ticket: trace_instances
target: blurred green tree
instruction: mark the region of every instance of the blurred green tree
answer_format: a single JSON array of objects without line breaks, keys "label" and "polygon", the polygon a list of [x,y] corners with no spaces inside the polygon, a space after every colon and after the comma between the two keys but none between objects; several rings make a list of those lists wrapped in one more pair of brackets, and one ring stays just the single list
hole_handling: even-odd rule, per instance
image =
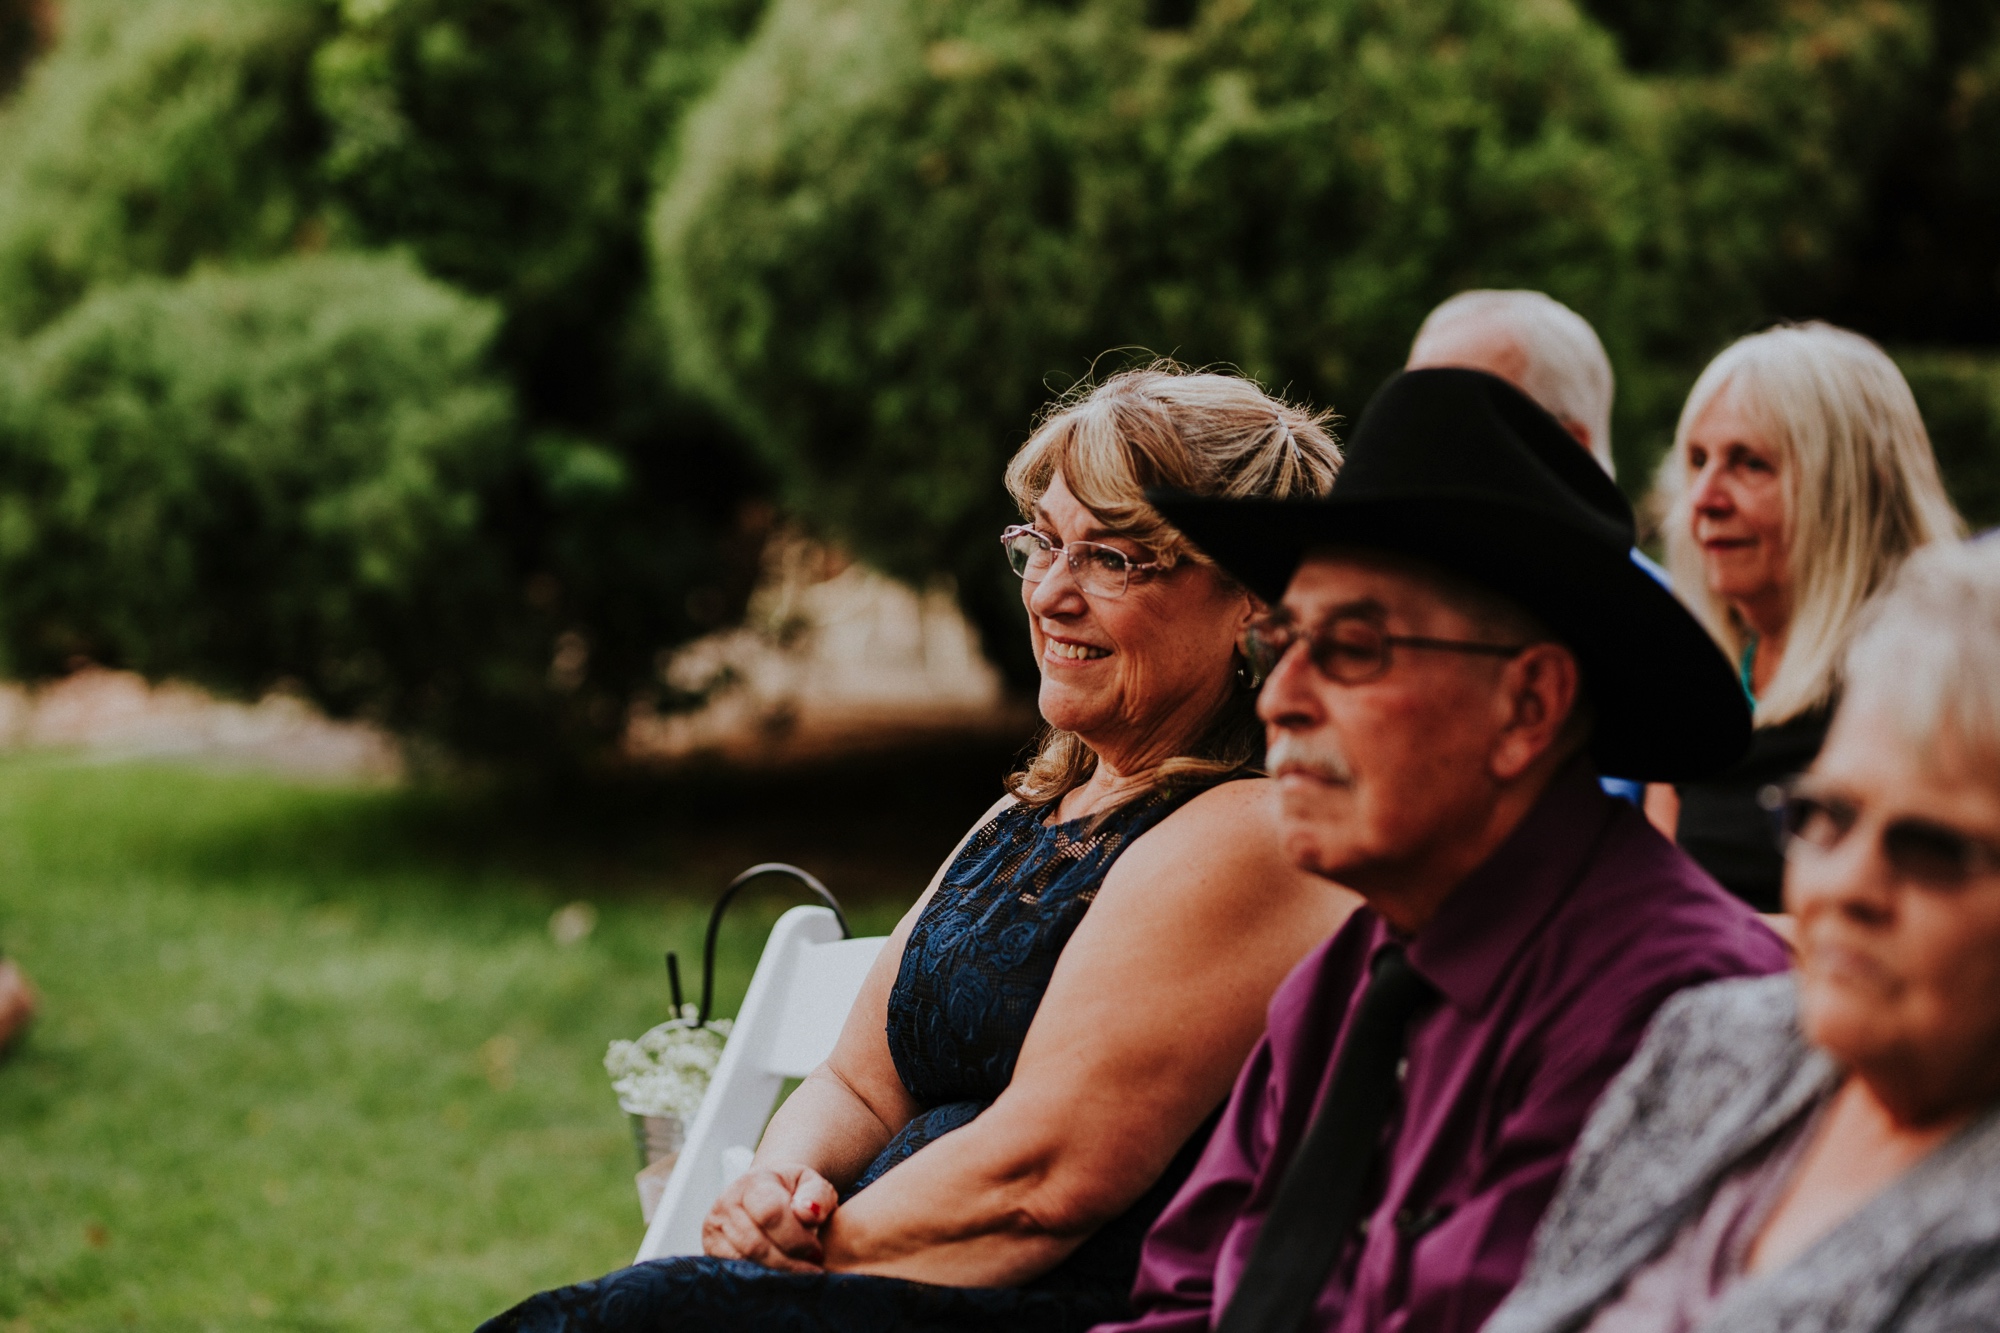
[{"label": "blurred green tree", "polygon": [[760,10],[759,0],[372,0],[345,4],[337,33],[314,55],[313,88],[332,138],[319,170],[328,184],[336,235],[346,243],[409,246],[429,272],[502,303],[501,351],[532,415],[611,434],[641,426],[630,417],[650,411],[658,377],[645,300],[650,268],[642,231],[656,171],[680,114],[737,47]]},{"label": "blurred green tree", "polygon": [[1871,177],[1893,148],[1895,126],[1914,109],[1914,90],[1930,53],[1931,29],[1920,6],[1822,0],[1814,4],[1774,7],[1767,17],[1753,4],[1717,26],[1729,37],[1722,59],[1645,80],[1664,152],[1655,164],[1650,223],[1659,252],[1657,297],[1640,311],[1645,335],[1621,385],[1621,419],[1630,424],[1639,481],[1666,442],[1691,375],[1729,338],[1781,319],[1826,315],[1829,275],[1844,263],[1864,233]]},{"label": "blurred green tree", "polygon": [[[29,357],[64,313],[146,275],[177,277],[202,264],[252,265],[312,253],[402,253],[491,317],[474,353],[438,373],[487,376],[505,394],[506,424],[481,433],[457,556],[413,564],[404,604],[431,608],[410,618],[360,613],[368,597],[333,595],[328,565],[314,595],[356,612],[347,634],[373,638],[366,690],[337,670],[307,670],[276,633],[146,645],[133,632],[87,634],[58,652],[48,604],[0,623],[41,637],[8,644],[19,669],[52,670],[72,651],[252,691],[286,677],[338,712],[360,709],[475,756],[515,760],[584,757],[614,739],[632,702],[674,703],[658,669],[663,652],[737,614],[754,576],[761,535],[755,470],[712,412],[673,389],[652,311],[643,224],[653,176],[679,115],[754,21],[758,0],[178,0],[70,0],[59,41],[0,119],[0,333],[31,339]],[[160,375],[200,375],[211,350],[162,342],[142,358]],[[393,300],[366,332],[408,352],[426,344],[424,328],[393,329],[418,307]],[[328,287],[280,282],[283,267],[259,272],[259,300]],[[219,578],[210,592],[221,618],[245,586]],[[432,389],[418,377],[384,377],[379,390],[423,395]],[[193,308],[225,297],[189,278]],[[172,304],[159,287],[140,284],[132,301]],[[242,626],[265,623],[247,608],[233,608]],[[51,542],[59,524],[23,528]]]},{"label": "blurred green tree", "polygon": [[52,36],[53,12],[49,0],[0,0],[0,97],[4,97],[16,87],[32,61],[46,46]]},{"label": "blurred green tree", "polygon": [[[1767,310],[1837,319],[1889,342],[2000,346],[2000,81],[2000,7],[1987,0],[1908,0],[1859,8],[1823,3],[1780,6],[1769,0],[1583,0],[1584,6],[1616,35],[1631,67],[1704,92],[1706,105],[1683,126],[1684,155],[1723,175],[1740,170],[1747,150],[1773,164],[1769,177],[1796,180],[1802,167],[1810,189],[1776,225],[1760,214],[1748,229],[1767,233],[1754,244],[1777,249],[1785,264],[1775,285],[1761,278],[1758,299]],[[1802,118],[1847,122],[1831,153],[1802,154],[1790,144]],[[1815,220],[1830,214],[1842,223],[1830,246],[1814,234]]]},{"label": "blurred green tree", "polygon": [[[1668,182],[1679,182],[1684,222],[1674,233],[1692,252],[1685,286],[1717,294],[1729,316],[1698,332],[1717,341],[1780,318],[1825,318],[1863,331],[1896,349],[1927,418],[1952,493],[1976,525],[2000,522],[2000,400],[1991,391],[2000,367],[2000,10],[1988,0],[1914,0],[1859,6],[1704,0],[1582,0],[1586,8],[1616,36],[1628,66],[1645,73],[1670,106],[1674,151]],[[1668,353],[1626,365],[1624,412],[1652,442],[1665,440],[1690,366],[1706,349],[1662,325],[1653,346]]]},{"label": "blurred green tree", "polygon": [[991,547],[1008,507],[997,476],[1043,401],[1086,373],[1104,349],[1137,345],[1195,362],[1228,361],[1271,384],[1350,410],[1401,357],[1427,306],[1469,282],[1542,284],[1611,326],[1646,290],[1624,276],[1641,267],[1644,115],[1606,36],[1567,8],[1478,0],[1416,5],[1378,0],[1291,0],[1203,6],[1195,15],[1126,0],[1057,6],[1013,0],[934,5],[895,0],[779,0],[744,56],[689,121],[682,156],[655,216],[663,301],[681,371],[762,447],[790,502],[895,572],[917,579],[950,574],[996,652],[1017,651],[1018,591]]},{"label": "blurred green tree", "polygon": [[1235,365],[1271,384],[1353,412],[1401,358],[1426,308],[1464,286],[1535,286],[1594,320],[1622,371],[1618,439],[1627,484],[1642,489],[1693,373],[1728,338],[1780,317],[1822,314],[1867,238],[1908,125],[1978,123],[1985,83],[1958,77],[1950,114],[1933,95],[1951,1],[1596,5],[1603,24],[1564,3],[1354,0],[1085,0],[1061,6],[1026,0],[778,0],[745,53],[693,114],[654,219],[662,301],[680,373],[756,442],[794,507],[906,578],[951,576],[998,653],[1017,643],[1015,592],[990,547],[1007,510],[998,471],[1041,403],[1122,346]]},{"label": "blurred green tree", "polygon": [[[483,488],[517,428],[510,392],[485,367],[498,312],[421,275],[405,259],[331,256],[285,260],[241,273],[205,272],[181,281],[142,279],[98,292],[17,348],[0,416],[0,628],[15,671],[54,673],[78,655],[244,691],[287,677],[337,708],[420,730],[439,731],[466,683],[456,638],[491,643],[494,602],[510,599],[503,570],[479,541]],[[532,676],[545,661],[511,665]]]},{"label": "blurred green tree", "polygon": [[180,0],[172,4],[133,0],[70,0],[60,10],[59,37],[23,89],[0,113],[0,335],[29,333],[81,299],[91,287],[140,275],[179,274],[202,259],[271,257],[313,238],[316,187],[311,166],[324,139],[301,74],[329,24],[324,6],[299,0]]},{"label": "blurred green tree", "polygon": [[429,272],[497,302],[503,314],[494,345],[527,425],[542,441],[489,497],[494,541],[502,543],[566,674],[578,673],[596,719],[590,738],[608,740],[633,698],[672,702],[657,670],[662,651],[738,616],[755,574],[764,511],[749,502],[762,485],[742,448],[709,407],[675,387],[652,307],[644,219],[658,169],[684,110],[737,48],[761,9],[760,0],[348,0],[333,37],[315,52],[310,80],[330,138],[319,167],[336,244],[407,247]]},{"label": "blurred green tree", "polygon": [[[17,670],[48,671],[84,654],[253,691],[285,677],[322,700],[486,756],[583,755],[609,740],[632,701],[662,695],[661,652],[738,613],[755,567],[767,486],[810,523],[912,581],[952,580],[995,651],[1023,680],[1017,589],[991,547],[1007,511],[998,471],[1045,401],[1090,373],[1150,352],[1236,365],[1276,387],[1356,412],[1435,300],[1472,284],[1545,288],[1596,322],[1622,371],[1617,441],[1628,487],[1641,488],[1692,373],[1727,338],[1783,316],[1837,318],[1902,347],[1961,498],[2000,508],[1992,371],[2000,327],[2000,24],[1987,0],[1546,0],[773,0],[422,0],[66,0],[0,0],[0,355],[20,363],[7,401],[6,558],[23,572],[65,550],[73,563],[6,591],[0,643]],[[266,530],[313,553],[231,572],[184,477],[221,467]],[[396,488],[415,456],[430,470],[391,526],[413,544],[390,560],[365,524],[308,539],[303,497]],[[284,567],[312,590],[313,620],[249,574]],[[403,373],[352,350],[364,338],[441,361]],[[491,406],[463,433],[427,415],[438,396]],[[237,461],[232,475],[198,437],[209,428],[270,464]],[[331,449],[324,474],[302,465],[286,430]],[[167,615],[204,579],[214,603],[200,616]],[[371,314],[339,297],[341,280],[380,298]],[[221,347],[248,357],[233,381],[213,361]],[[431,444],[354,443],[391,428]]]},{"label": "blurred green tree", "polygon": [[1967,351],[1903,351],[1896,358],[1919,402],[1952,497],[1976,529],[2000,524],[2000,355]]}]

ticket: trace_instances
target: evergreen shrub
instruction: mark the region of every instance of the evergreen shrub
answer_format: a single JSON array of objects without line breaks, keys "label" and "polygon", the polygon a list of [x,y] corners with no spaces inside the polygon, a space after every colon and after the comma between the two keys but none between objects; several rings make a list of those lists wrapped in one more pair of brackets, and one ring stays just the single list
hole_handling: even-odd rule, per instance
[{"label": "evergreen shrub", "polygon": [[312,163],[323,135],[304,82],[307,63],[328,28],[328,7],[305,0],[66,0],[55,25],[59,37],[0,114],[0,335],[26,333],[46,323],[98,285],[141,275],[175,275],[201,260],[270,258],[318,239]]},{"label": "evergreen shrub", "polygon": [[[46,572],[1,596],[0,648],[14,671],[38,675],[86,658],[251,693],[288,680],[340,713],[359,711],[482,760],[564,764],[604,751],[631,705],[686,702],[662,680],[663,655],[738,614],[756,569],[763,523],[755,471],[712,411],[673,389],[652,308],[643,224],[654,172],[679,116],[752,23],[760,0],[67,0],[53,47],[0,109],[0,363],[20,362],[7,447],[15,567]],[[375,497],[374,518],[335,521],[335,494]]]},{"label": "evergreen shrub", "polygon": [[1957,504],[1975,530],[2000,524],[2000,354],[1974,352],[1903,351],[1896,358],[1918,400],[1948,487]]},{"label": "evergreen shrub", "polygon": [[1568,8],[1479,0],[1414,5],[1392,0],[1291,0],[1202,6],[1177,28],[1141,0],[1090,0],[1064,7],[1019,0],[777,0],[746,52],[691,118],[654,222],[663,304],[683,382],[711,396],[761,450],[791,504],[894,572],[919,580],[951,575],[994,649],[1019,666],[1018,591],[992,540],[1009,513],[999,472],[1046,399],[1135,346],[1195,363],[1222,362],[1351,415],[1400,359],[1428,306],[1470,283],[1544,286],[1617,334],[1649,289],[1639,284],[1645,109],[1625,82],[1609,37]]},{"label": "evergreen shrub", "polygon": [[404,259],[334,256],[285,260],[244,272],[134,281],[98,293],[15,349],[0,405],[0,633],[14,674],[52,674],[83,658],[250,693],[284,680],[332,710],[455,742],[531,703],[548,665],[539,643],[509,641],[506,604],[517,596],[483,534],[483,489],[518,447],[512,395],[486,366],[498,312],[425,277]]},{"label": "evergreen shrub", "polygon": [[[1219,0],[1201,6],[1098,0],[1060,6],[1025,0],[777,0],[745,54],[690,117],[654,220],[662,305],[682,381],[712,399],[762,452],[791,506],[906,578],[953,577],[989,641],[1026,680],[1013,588],[991,546],[1008,512],[999,470],[1049,396],[1143,351],[1226,365],[1353,417],[1402,358],[1426,310],[1458,289],[1521,286],[1546,290],[1593,320],[1621,373],[1615,441],[1628,487],[1642,489],[1694,373],[1727,340],[1782,315],[1801,315],[1866,227],[1868,187],[1929,66],[1931,26],[1923,6],[1858,0],[1746,7],[1716,39],[1663,45],[1642,70],[1623,63],[1616,34],[1567,4],[1522,5],[1501,0]],[[1680,30],[1651,10],[1634,32],[1657,45]]]}]

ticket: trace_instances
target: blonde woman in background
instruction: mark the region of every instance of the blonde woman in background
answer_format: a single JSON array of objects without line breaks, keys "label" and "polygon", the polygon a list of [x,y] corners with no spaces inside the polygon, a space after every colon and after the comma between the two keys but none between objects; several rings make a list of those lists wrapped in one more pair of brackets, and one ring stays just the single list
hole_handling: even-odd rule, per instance
[{"label": "blonde woman in background", "polygon": [[1048,729],[1039,751],[972,831],[888,940],[830,1057],[777,1110],[748,1172],[726,1188],[704,1223],[704,1255],[655,1261],[533,1298],[488,1324],[489,1333],[702,1333],[1079,1332],[1127,1312],[1143,1234],[1192,1167],[1285,974],[1353,910],[1355,895],[1296,869],[1284,853],[1252,681],[1236,642],[1263,605],[1174,530],[1144,498],[1153,485],[1213,496],[1323,496],[1341,459],[1324,421],[1234,376],[1156,368],[1127,373],[1055,406],[1006,473],[1024,521],[1000,533],[1002,552],[1018,575],[1042,677],[1038,701]]},{"label": "blonde woman in background", "polygon": [[1776,833],[1775,797],[1782,784],[1809,766],[1824,740],[1850,630],[1863,604],[1913,548],[1962,535],[1965,527],[1945,493],[1926,429],[1906,380],[1880,346],[1856,333],[1818,322],[1779,326],[1739,340],[1710,362],[1688,397],[1659,484],[1665,506],[1668,565],[1675,586],[1735,662],[1756,713],[1752,749],[1734,768],[1713,779],[1649,791],[1647,809],[1658,825],[1723,884],[1762,912],[1779,912],[1783,867]]}]

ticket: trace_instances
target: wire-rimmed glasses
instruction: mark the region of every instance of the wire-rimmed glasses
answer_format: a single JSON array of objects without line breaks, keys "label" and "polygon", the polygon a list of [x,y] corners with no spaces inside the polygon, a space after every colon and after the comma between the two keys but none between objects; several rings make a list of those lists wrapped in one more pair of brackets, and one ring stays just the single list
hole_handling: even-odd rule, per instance
[{"label": "wire-rimmed glasses", "polygon": [[1138,561],[1116,548],[1102,543],[1086,541],[1058,542],[1055,538],[1029,525],[1015,525],[1004,529],[1000,539],[1011,569],[1027,583],[1040,583],[1054,567],[1058,551],[1063,553],[1071,573],[1084,593],[1107,599],[1119,597],[1127,590],[1132,576],[1168,569],[1166,561]]},{"label": "wire-rimmed glasses", "polygon": [[1283,612],[1276,612],[1253,623],[1244,634],[1243,650],[1256,680],[1266,679],[1294,644],[1304,641],[1311,664],[1326,678],[1339,684],[1358,685],[1379,678],[1390,669],[1394,648],[1461,652],[1511,658],[1531,646],[1390,634],[1374,611],[1355,610],[1338,612],[1311,630]]}]

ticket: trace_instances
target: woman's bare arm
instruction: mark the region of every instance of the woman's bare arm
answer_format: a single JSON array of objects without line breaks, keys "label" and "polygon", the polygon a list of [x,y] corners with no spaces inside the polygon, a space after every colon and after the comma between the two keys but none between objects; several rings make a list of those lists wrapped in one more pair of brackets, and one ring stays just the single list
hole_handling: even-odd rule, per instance
[{"label": "woman's bare arm", "polygon": [[868,973],[830,1057],[804,1079],[772,1117],[748,1172],[726,1187],[703,1222],[704,1252],[718,1257],[750,1259],[774,1268],[807,1269],[816,1266],[821,1249],[814,1229],[835,1208],[835,1187],[851,1183],[880,1153],[893,1135],[921,1109],[909,1096],[895,1068],[886,1040],[887,1003],[911,929],[972,833],[1013,800],[1009,796],[990,808],[938,869],[923,895],[899,922]]},{"label": "woman's bare arm", "polygon": [[1343,921],[1359,900],[1345,889],[1297,871],[1278,849],[1274,787],[1264,780],[1226,784],[1197,798],[1124,851],[1059,960],[1006,1092],[974,1122],[926,1147],[838,1210],[821,1232],[825,1267],[955,1285],[1014,1285],[1048,1270],[1144,1192],[1229,1089],[1241,1063],[1263,1030],[1268,998],[1288,971]]}]

